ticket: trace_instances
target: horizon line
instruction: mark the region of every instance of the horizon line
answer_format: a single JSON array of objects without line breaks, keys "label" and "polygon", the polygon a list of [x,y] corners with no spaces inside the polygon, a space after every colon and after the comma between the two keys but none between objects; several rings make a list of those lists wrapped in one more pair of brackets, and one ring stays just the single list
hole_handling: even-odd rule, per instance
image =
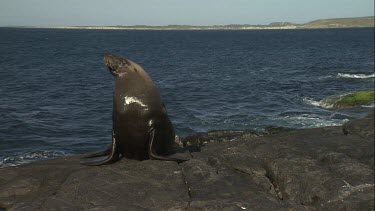
[{"label": "horizon line", "polygon": [[267,24],[241,24],[237,23],[225,24],[203,25],[199,25],[179,24],[157,25],[147,25],[143,24],[127,25],[52,25],[48,26],[28,25],[8,25],[0,26],[2,28],[28,28],[26,27],[33,28],[46,28],[67,27],[177,27],[181,26],[192,27],[215,27],[236,26],[269,26],[274,23],[287,23],[291,25],[300,26],[302,26],[314,21],[323,20],[347,19],[364,18],[375,18],[374,14],[373,16],[348,17],[332,18],[324,18],[316,19],[303,23],[297,23],[286,21],[277,21],[271,22]]}]

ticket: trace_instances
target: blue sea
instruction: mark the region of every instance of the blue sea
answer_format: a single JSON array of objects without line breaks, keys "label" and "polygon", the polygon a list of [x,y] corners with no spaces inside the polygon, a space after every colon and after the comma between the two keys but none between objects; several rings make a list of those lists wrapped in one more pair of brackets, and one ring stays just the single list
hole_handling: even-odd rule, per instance
[{"label": "blue sea", "polygon": [[140,64],[150,75],[159,89],[177,133],[184,137],[190,134],[212,130],[229,129],[253,129],[261,131],[268,125],[298,128],[307,128],[339,125],[351,119],[360,117],[374,110],[373,106],[350,109],[330,110],[320,104],[320,100],[326,97],[354,91],[374,89],[374,28],[303,30],[202,31],[146,31],[42,29],[0,28],[0,167],[17,165],[37,160],[83,153],[100,149],[111,143],[113,78],[103,63],[103,55],[107,52],[130,59]]}]

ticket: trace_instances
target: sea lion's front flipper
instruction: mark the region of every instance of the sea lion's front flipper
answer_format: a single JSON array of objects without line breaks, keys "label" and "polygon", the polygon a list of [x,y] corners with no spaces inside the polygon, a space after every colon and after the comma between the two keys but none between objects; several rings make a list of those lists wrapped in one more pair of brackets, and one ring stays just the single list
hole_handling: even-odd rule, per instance
[{"label": "sea lion's front flipper", "polygon": [[155,128],[152,128],[149,133],[149,140],[148,151],[150,159],[162,160],[167,161],[175,161],[179,163],[183,162],[188,160],[189,159],[184,159],[174,158],[158,155],[154,152],[153,147],[152,148],[153,144],[155,135]]},{"label": "sea lion's front flipper", "polygon": [[86,159],[81,161],[80,163],[84,165],[95,166],[110,164],[115,162],[119,160],[119,153],[117,149],[116,139],[115,138],[113,134],[112,136],[112,144],[110,148],[110,152],[108,157],[105,157],[101,159]]},{"label": "sea lion's front flipper", "polygon": [[111,153],[112,145],[108,145],[107,149],[94,152],[84,155],[83,158],[93,158],[97,157],[106,156],[110,154]]}]

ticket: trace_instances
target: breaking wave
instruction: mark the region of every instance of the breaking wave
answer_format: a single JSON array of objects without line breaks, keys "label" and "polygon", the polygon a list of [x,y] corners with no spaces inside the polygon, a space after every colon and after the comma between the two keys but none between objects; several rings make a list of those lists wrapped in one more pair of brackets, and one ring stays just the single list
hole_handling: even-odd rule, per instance
[{"label": "breaking wave", "polygon": [[354,74],[342,73],[338,73],[337,76],[337,78],[352,78],[359,79],[374,78],[375,76],[375,74]]},{"label": "breaking wave", "polygon": [[[328,109],[332,109],[336,103],[342,99],[344,97],[352,93],[344,93],[346,94],[337,95],[325,98],[319,101],[307,97],[303,98],[303,102],[307,104],[311,105]],[[364,107],[373,108],[374,106],[374,102],[369,105],[363,105],[360,107]]]},{"label": "breaking wave", "polygon": [[335,104],[339,101],[345,96],[351,93],[344,93],[346,94],[337,95],[325,98],[319,101],[313,100],[315,99],[309,98],[307,97],[303,98],[303,102],[307,104],[324,108],[329,109],[333,108]]},{"label": "breaking wave", "polygon": [[333,106],[333,104],[328,104],[324,103],[321,101],[317,101],[311,98],[305,97],[307,98],[303,98],[303,102],[307,104],[319,107],[328,108],[332,108]]},{"label": "breaking wave", "polygon": [[312,114],[299,114],[297,115],[289,115],[281,117],[274,118],[274,120],[282,123],[282,125],[287,125],[288,127],[295,128],[312,128],[330,126],[339,126],[348,121],[350,120],[346,118],[339,119],[333,118],[330,116],[324,117]]}]

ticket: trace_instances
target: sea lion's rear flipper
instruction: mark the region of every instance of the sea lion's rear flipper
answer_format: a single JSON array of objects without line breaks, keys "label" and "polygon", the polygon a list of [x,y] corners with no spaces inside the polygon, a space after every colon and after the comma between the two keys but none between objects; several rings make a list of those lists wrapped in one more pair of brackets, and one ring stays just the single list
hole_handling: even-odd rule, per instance
[{"label": "sea lion's rear flipper", "polygon": [[111,153],[112,145],[108,145],[107,149],[94,152],[92,152],[83,156],[83,158],[93,158],[97,157],[106,156],[110,154]]},{"label": "sea lion's rear flipper", "polygon": [[[119,153],[117,149],[116,139],[115,138],[113,134],[112,137],[112,144],[109,150],[110,150],[109,156],[101,159],[86,159],[81,161],[80,163],[84,165],[95,166],[110,164],[115,162],[119,160]],[[105,152],[104,150],[103,152]],[[96,155],[95,157],[97,157]]]},{"label": "sea lion's rear flipper", "polygon": [[148,151],[150,159],[162,160],[167,161],[175,161],[179,163],[183,162],[188,160],[189,159],[184,159],[174,158],[158,155],[154,152],[153,148],[153,144],[155,136],[155,128],[152,128],[149,133],[149,140]]}]

